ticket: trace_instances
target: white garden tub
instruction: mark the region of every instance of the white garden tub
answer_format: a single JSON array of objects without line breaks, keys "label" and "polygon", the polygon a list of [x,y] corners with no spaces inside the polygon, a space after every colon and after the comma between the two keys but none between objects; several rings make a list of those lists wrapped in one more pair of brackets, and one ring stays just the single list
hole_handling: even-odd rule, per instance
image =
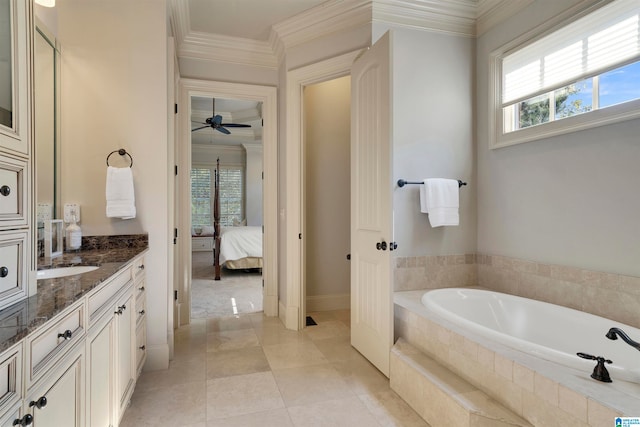
[{"label": "white garden tub", "polygon": [[597,362],[579,358],[576,353],[581,352],[610,359],[614,362],[606,366],[613,380],[624,380],[640,384],[640,352],[628,345],[621,339],[614,341],[608,339],[604,336],[610,328],[617,327],[623,329],[631,339],[640,340],[640,330],[624,324],[583,312],[552,304],[501,293],[476,289],[460,288],[449,288],[429,291],[422,296],[422,302],[429,311],[473,333],[498,342],[502,344],[556,363],[586,371],[591,371]]}]

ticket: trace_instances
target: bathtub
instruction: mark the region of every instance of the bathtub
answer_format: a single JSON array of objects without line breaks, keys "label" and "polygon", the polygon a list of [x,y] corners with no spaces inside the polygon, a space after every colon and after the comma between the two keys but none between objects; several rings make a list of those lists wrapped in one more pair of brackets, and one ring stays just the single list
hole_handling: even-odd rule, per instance
[{"label": "bathtub", "polygon": [[606,365],[613,381],[623,380],[640,384],[640,352],[619,339],[613,342],[604,336],[611,327],[622,328],[633,340],[640,341],[640,329],[583,312],[552,304],[501,293],[477,289],[461,288],[448,288],[429,291],[422,295],[422,303],[428,311],[468,331],[507,346],[559,364],[591,373],[597,362],[579,358],[576,353],[581,352],[610,359],[614,363]]}]

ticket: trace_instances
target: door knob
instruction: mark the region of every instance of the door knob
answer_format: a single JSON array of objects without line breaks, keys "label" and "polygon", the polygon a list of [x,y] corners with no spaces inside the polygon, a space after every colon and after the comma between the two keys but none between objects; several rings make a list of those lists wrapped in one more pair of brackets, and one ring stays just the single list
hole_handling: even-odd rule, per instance
[{"label": "door knob", "polygon": [[391,242],[389,245],[389,250],[392,251],[398,248],[396,247],[398,246],[396,242]]},{"label": "door knob", "polygon": [[346,257],[347,260],[351,260],[351,254],[347,254]]},{"label": "door knob", "polygon": [[384,241],[376,243],[376,249],[379,250],[383,250],[383,251],[387,249],[387,243]]}]

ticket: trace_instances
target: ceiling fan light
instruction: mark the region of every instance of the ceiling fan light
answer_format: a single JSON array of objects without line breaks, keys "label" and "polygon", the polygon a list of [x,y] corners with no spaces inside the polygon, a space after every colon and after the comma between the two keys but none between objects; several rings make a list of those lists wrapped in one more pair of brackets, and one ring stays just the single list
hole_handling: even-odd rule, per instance
[{"label": "ceiling fan light", "polygon": [[55,0],[35,0],[35,3],[42,6],[47,7],[55,7]]}]

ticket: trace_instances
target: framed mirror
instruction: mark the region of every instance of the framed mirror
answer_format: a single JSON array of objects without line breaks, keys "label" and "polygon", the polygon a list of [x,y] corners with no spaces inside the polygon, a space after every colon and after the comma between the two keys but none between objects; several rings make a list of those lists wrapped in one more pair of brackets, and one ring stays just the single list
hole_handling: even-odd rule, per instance
[{"label": "framed mirror", "polygon": [[38,227],[38,240],[43,239],[44,221],[60,217],[60,175],[59,170],[60,160],[60,128],[59,123],[60,101],[60,47],[55,38],[42,23],[37,22],[34,44],[34,117],[35,141],[36,180],[36,207]]}]

